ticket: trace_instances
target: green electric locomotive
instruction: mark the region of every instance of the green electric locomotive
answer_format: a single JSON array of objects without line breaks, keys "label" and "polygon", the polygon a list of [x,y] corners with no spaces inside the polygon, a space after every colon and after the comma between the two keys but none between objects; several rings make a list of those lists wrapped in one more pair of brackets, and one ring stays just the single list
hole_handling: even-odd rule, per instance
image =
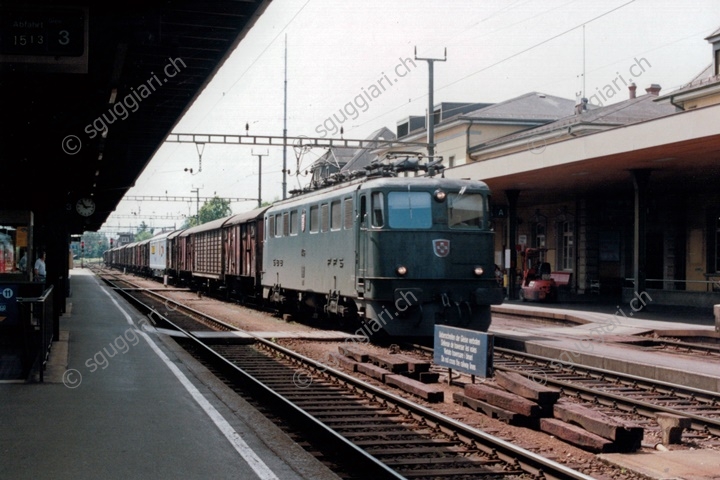
[{"label": "green electric locomotive", "polygon": [[[357,333],[369,336],[381,330],[391,336],[427,337],[433,335],[435,323],[487,332],[490,324],[490,305],[502,303],[503,295],[494,275],[493,234],[490,223],[489,201],[490,191],[484,182],[440,178],[434,165],[418,165],[417,160],[404,159],[399,162],[371,164],[365,171],[327,180],[330,185],[274,204],[264,214],[265,233],[261,283],[264,298],[280,309],[361,322]],[[429,175],[417,177],[398,176],[406,169],[428,171]]]}]

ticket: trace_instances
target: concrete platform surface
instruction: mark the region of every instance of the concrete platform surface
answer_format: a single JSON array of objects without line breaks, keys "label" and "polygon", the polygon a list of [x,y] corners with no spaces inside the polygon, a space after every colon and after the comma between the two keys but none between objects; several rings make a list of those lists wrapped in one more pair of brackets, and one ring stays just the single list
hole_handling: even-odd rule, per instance
[{"label": "concrete platform surface", "polygon": [[296,444],[283,432],[223,384],[212,377],[171,339],[154,331],[147,320],[88,271],[72,270],[72,308],[60,318],[61,337],[51,351],[51,364],[46,371],[45,383],[0,384],[0,478],[12,480],[46,478],[75,480],[79,478],[134,479],[180,478],[185,479],[338,479],[336,475]]},{"label": "concrete platform surface", "polygon": [[624,454],[599,454],[600,458],[610,463],[627,469],[652,479],[714,480],[720,478],[720,452],[704,450],[702,451],[677,451]]},{"label": "concrete platform surface", "polygon": [[[631,307],[601,304],[588,304],[585,311],[575,305],[567,308],[556,304],[551,306],[531,303],[509,303],[492,307],[494,319],[489,331],[496,335],[495,344],[500,347],[515,348],[519,346],[528,353],[556,359],[561,362],[611,370],[713,392],[720,392],[720,360],[716,357],[703,357],[663,351],[634,344],[641,335],[659,332],[667,336],[673,332],[720,338],[715,329],[711,310],[706,317],[705,312],[689,309],[683,317],[676,312],[648,312],[635,312]],[[548,321],[522,323],[523,316],[540,318]]]}]

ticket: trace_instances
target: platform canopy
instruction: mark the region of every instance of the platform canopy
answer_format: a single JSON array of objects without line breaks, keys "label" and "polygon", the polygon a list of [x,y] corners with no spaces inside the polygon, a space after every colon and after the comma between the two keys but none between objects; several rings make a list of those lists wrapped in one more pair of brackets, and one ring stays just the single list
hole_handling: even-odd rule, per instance
[{"label": "platform canopy", "polygon": [[32,209],[39,218],[65,216],[69,234],[98,230],[146,166],[165,138],[270,3],[263,0],[224,1],[210,0],[95,2],[82,1],[66,4],[24,1],[0,2],[0,114],[3,118],[0,130],[0,165],[2,169],[2,209]]}]

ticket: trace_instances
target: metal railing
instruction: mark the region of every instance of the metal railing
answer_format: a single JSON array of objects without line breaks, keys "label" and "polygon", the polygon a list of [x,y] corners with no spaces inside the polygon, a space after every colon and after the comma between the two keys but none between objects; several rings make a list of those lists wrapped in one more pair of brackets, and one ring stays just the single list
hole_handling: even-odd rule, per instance
[{"label": "metal railing", "polygon": [[[668,290],[691,291],[686,288],[678,288],[678,286],[687,286],[692,284],[699,285],[705,285],[705,292],[720,292],[720,273],[717,274],[703,274],[708,280],[690,280],[668,279],[657,279],[651,278],[645,279],[646,285],[649,288],[656,288],[660,290]],[[625,278],[625,287],[631,287],[634,285],[634,278]]]},{"label": "metal railing", "polygon": [[20,313],[21,325],[18,341],[22,342],[24,353],[22,360],[24,372],[27,372],[27,379],[38,372],[40,382],[44,382],[44,372],[53,340],[53,323],[54,319],[53,310],[53,286],[51,285],[44,290],[39,297],[18,297],[17,301]]}]

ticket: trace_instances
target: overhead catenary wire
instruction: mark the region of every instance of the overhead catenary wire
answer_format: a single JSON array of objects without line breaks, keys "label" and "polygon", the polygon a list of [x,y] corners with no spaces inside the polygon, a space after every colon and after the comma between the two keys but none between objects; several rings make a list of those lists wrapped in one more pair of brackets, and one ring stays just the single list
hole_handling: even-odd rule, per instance
[{"label": "overhead catenary wire", "polygon": [[[575,30],[612,13],[630,4],[635,2],[635,0],[631,0],[621,5],[580,23],[570,28],[515,53],[505,57],[489,65],[479,69],[447,84],[437,87],[435,91],[439,91],[461,82],[480,73],[484,72],[532,50],[538,47],[550,42]],[[362,126],[372,122],[388,114],[405,107],[408,104],[404,103],[402,105],[387,111],[382,114],[368,120],[357,126]],[[410,103],[425,98],[428,94],[424,94],[417,97],[410,99]]]}]

